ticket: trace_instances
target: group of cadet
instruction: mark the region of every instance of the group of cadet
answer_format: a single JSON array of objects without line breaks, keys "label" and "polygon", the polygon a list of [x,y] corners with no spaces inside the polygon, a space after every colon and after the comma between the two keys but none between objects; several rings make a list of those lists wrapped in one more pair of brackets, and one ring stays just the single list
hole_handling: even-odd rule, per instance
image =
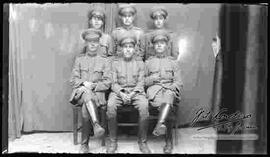
[{"label": "group of cadet", "polygon": [[[175,101],[181,99],[183,85],[177,60],[178,52],[173,40],[175,34],[164,27],[168,14],[165,8],[161,7],[154,7],[150,15],[154,22],[156,28],[146,33],[140,28],[134,26],[134,21],[137,11],[134,5],[124,4],[119,6],[118,14],[123,25],[112,31],[111,36],[104,33],[105,19],[105,11],[100,7],[96,7],[90,11],[88,18],[90,28],[82,32],[81,37],[85,42],[84,52],[76,57],[72,72],[71,82],[73,90],[70,100],[71,104],[82,106],[82,139],[80,152],[85,153],[89,152],[88,142],[91,135],[98,137],[104,134],[105,130],[100,124],[97,109],[101,107],[107,110],[106,112],[108,123],[109,141],[106,152],[109,153],[115,153],[117,149],[117,106],[133,105],[139,112],[138,143],[141,152],[147,154],[152,153],[147,144],[147,137],[149,110],[150,106],[156,108],[159,112],[159,117],[156,125],[152,133],[156,136],[165,135],[165,145],[163,149],[164,153],[171,153],[173,148],[170,123],[167,118],[173,107]],[[109,93],[108,99],[105,93]]]}]

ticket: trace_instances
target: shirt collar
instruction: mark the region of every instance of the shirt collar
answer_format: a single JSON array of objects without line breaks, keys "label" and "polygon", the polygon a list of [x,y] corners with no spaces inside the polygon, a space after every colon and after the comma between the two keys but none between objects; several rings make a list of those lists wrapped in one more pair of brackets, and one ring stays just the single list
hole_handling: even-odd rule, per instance
[{"label": "shirt collar", "polygon": [[166,53],[164,52],[161,54],[156,54],[156,57],[159,58],[165,58],[166,57]]},{"label": "shirt collar", "polygon": [[130,26],[123,26],[124,29],[129,30],[133,28],[135,26],[132,25]]}]

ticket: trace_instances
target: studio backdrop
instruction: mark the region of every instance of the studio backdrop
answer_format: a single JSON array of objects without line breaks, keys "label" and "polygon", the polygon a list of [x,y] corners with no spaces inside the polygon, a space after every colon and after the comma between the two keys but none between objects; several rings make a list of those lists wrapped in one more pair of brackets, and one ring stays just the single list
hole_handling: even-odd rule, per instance
[{"label": "studio backdrop", "polygon": [[[75,57],[80,51],[83,44],[79,37],[81,31],[87,27],[87,12],[96,4],[86,3],[65,3],[59,4],[56,3],[52,4],[10,4],[9,35],[10,44],[9,53],[9,135],[14,138],[19,137],[21,131],[72,131],[72,108],[68,101],[71,91],[71,87],[69,81],[73,64]],[[169,13],[168,28],[177,33],[180,54],[179,58],[184,86],[184,91],[183,98],[180,104],[179,119],[180,125],[187,124],[191,122],[194,117],[197,110],[202,107],[209,110],[213,107],[211,103],[215,63],[215,58],[211,46],[212,38],[216,36],[219,28],[219,16],[220,4],[189,4],[187,5],[175,3],[165,4],[143,4],[137,3],[136,6],[138,13],[136,21],[136,25],[146,30],[151,27],[151,20],[149,16],[150,10],[153,5],[161,5],[166,7]],[[117,12],[118,4],[111,4],[107,3],[103,5],[106,11],[106,32],[110,33],[114,28],[118,26],[117,19]]]}]

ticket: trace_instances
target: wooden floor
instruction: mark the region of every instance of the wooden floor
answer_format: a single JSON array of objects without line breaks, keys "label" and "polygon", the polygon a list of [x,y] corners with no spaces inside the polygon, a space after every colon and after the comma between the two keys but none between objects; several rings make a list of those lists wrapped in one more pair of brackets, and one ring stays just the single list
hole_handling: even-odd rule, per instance
[{"label": "wooden floor", "polygon": [[[9,142],[8,153],[21,152],[28,152],[51,153],[78,153],[81,144],[73,145],[73,139],[72,132],[65,133],[36,133],[24,135],[20,138]],[[178,129],[178,145],[174,147],[173,153],[178,154],[216,154],[216,140],[212,137],[216,137],[216,131],[212,128],[210,128],[198,131],[197,128],[184,128],[182,129]],[[118,148],[117,153],[140,153],[137,142],[137,136],[134,135],[130,136],[122,134],[118,136]],[[158,137],[150,136],[148,140],[148,144],[153,154],[154,153],[163,153],[164,140],[163,137]],[[102,147],[99,139],[91,138],[89,145],[91,153],[106,153],[106,146]],[[206,136],[211,138],[202,138]]]}]

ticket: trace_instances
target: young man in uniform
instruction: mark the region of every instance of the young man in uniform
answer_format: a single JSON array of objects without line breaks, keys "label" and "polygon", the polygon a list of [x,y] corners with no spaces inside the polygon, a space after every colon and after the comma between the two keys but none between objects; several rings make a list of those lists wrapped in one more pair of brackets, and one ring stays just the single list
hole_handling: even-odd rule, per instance
[{"label": "young man in uniform", "polygon": [[115,56],[121,57],[122,56],[119,44],[119,38],[124,34],[128,33],[134,35],[136,38],[136,43],[135,47],[136,51],[136,57],[137,57],[142,60],[144,60],[145,50],[145,44],[143,36],[144,35],[144,31],[140,28],[134,26],[134,21],[136,17],[137,11],[134,5],[130,4],[120,4],[118,14],[120,19],[122,23],[122,26],[117,28],[116,29],[112,31],[112,37],[114,41],[114,48]]},{"label": "young man in uniform", "polygon": [[147,88],[147,97],[150,103],[151,107],[156,107],[159,111],[159,116],[158,121],[153,132],[155,136],[165,135],[166,144],[164,148],[164,153],[172,153],[172,131],[170,126],[169,128],[171,122],[167,120],[167,118],[171,111],[173,107],[175,100],[178,99],[180,100],[183,86],[177,61],[172,57],[167,55],[168,48],[168,44],[170,36],[167,32],[163,30],[159,30],[154,33],[151,38],[152,43],[153,43],[156,56],[152,56],[145,62],[145,85]]},{"label": "young man in uniform", "polygon": [[155,31],[160,30],[168,31],[166,32],[170,35],[170,40],[168,43],[168,48],[167,55],[170,56],[172,56],[175,61],[178,57],[179,52],[177,40],[177,34],[170,30],[166,28],[166,24],[168,19],[168,13],[165,7],[158,6],[154,6],[151,11],[150,16],[150,17],[153,21],[154,27],[154,29],[150,30],[146,33],[145,34],[145,49],[146,47],[145,54],[145,59],[147,60],[150,56],[154,56],[155,55],[155,51],[152,43],[150,39],[153,34],[155,34]]},{"label": "young man in uniform", "polygon": [[136,37],[134,34],[130,34],[126,32],[119,38],[119,42],[121,49],[123,52],[123,57],[115,59],[112,63],[111,68],[111,87],[112,91],[109,96],[107,108],[108,125],[109,131],[109,139],[110,143],[107,147],[107,153],[114,153],[117,149],[117,107],[121,106],[132,105],[138,110],[139,114],[139,119],[138,140],[139,148],[142,153],[151,153],[150,149],[148,148],[147,141],[148,118],[149,114],[148,109],[148,100],[146,99],[146,95],[144,91],[144,62],[136,57],[135,54]]},{"label": "young man in uniform", "polygon": [[101,49],[105,49],[102,51],[99,52],[103,52],[103,54],[98,54],[106,57],[110,57],[113,56],[113,41],[110,35],[106,33],[105,32],[105,11],[102,7],[97,5],[88,13],[88,20],[89,28],[93,28],[102,31],[102,35],[100,39],[100,44]]},{"label": "young man in uniform", "polygon": [[72,72],[71,80],[70,80],[73,90],[70,101],[73,105],[77,105],[82,106],[82,139],[80,152],[85,153],[89,152],[89,148],[88,144],[91,133],[93,126],[94,134],[97,137],[103,135],[105,130],[99,124],[97,108],[102,107],[106,105],[105,95],[105,91],[109,89],[110,83],[106,83],[107,78],[103,74],[107,74],[106,69],[109,69],[109,67],[107,59],[96,54],[102,53],[100,48],[100,44],[99,40],[103,32],[95,29],[88,29],[83,31],[81,35],[82,39],[85,41],[86,51],[82,54],[76,57]]}]

